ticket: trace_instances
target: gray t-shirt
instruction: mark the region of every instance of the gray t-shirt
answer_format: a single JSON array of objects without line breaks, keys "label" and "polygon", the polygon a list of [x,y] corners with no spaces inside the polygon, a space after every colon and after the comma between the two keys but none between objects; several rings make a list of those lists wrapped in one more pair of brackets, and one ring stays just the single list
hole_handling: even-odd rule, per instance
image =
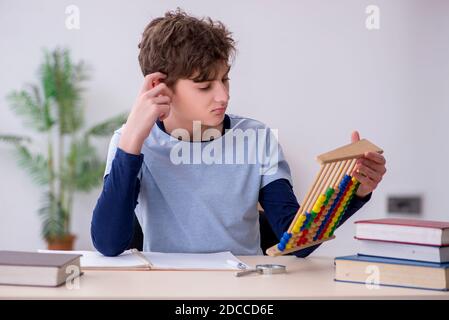
[{"label": "gray t-shirt", "polygon": [[[141,186],[135,211],[144,235],[143,251],[172,252],[205,252],[230,251],[237,255],[254,255],[263,254],[260,246],[259,215],[257,207],[259,190],[271,182],[285,177],[292,184],[290,170],[276,136],[276,132],[259,121],[230,114],[230,129],[225,134],[211,141],[205,142],[196,142],[180,141],[154,125],[142,148],[144,159],[139,175]],[[105,174],[109,173],[118,145],[121,129],[114,133],[110,143]]]}]

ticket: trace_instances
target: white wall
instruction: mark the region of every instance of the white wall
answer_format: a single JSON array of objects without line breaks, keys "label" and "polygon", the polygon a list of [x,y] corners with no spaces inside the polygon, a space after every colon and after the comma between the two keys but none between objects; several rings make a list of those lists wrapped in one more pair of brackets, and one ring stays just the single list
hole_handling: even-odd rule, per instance
[{"label": "white wall", "polygon": [[[144,27],[151,19],[179,6],[193,14],[221,20],[233,31],[238,44],[239,53],[231,75],[231,95],[230,112],[256,118],[279,130],[279,136],[293,172],[295,192],[300,200],[303,196],[318,168],[314,160],[316,155],[349,142],[351,130],[359,129],[361,134],[384,148],[388,164],[388,173],[372,200],[353,218],[336,232],[337,239],[318,249],[317,254],[337,255],[355,252],[353,220],[386,216],[386,197],[390,194],[420,193],[424,196],[423,218],[449,220],[449,203],[445,202],[448,176],[446,165],[449,161],[448,139],[449,98],[449,1],[390,1],[221,1],[45,1],[1,0],[0,8],[0,133],[29,133],[7,105],[4,95],[28,82],[34,82],[43,47],[69,46],[75,59],[85,59],[95,70],[86,95],[88,125],[130,108],[142,80],[137,60],[137,44]],[[40,236],[40,224],[36,211],[39,206],[40,191],[17,165],[8,147],[0,143],[0,249],[37,249],[45,246]],[[92,249],[89,232],[91,214],[100,190],[76,196],[73,230],[79,237],[75,248]],[[368,31],[365,27],[365,9],[370,3],[380,6],[381,20],[380,30]],[[81,9],[81,29],[69,31],[65,27],[65,6],[76,4]],[[105,155],[108,139],[100,141],[100,151]]]}]

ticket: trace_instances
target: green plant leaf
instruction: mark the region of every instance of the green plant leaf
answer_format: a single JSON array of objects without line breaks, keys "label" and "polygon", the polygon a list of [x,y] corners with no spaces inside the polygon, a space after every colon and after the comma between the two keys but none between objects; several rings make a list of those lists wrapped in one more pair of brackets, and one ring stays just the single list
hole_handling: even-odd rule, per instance
[{"label": "green plant leaf", "polygon": [[39,154],[35,155],[32,155],[28,148],[22,145],[16,145],[16,155],[18,160],[18,164],[28,172],[35,183],[39,185],[48,185],[49,179],[48,160],[44,156]]},{"label": "green plant leaf", "polygon": [[88,79],[88,73],[86,64],[82,62],[75,64],[71,61],[69,51],[64,49],[56,49],[50,53],[45,51],[45,60],[41,68],[41,79],[44,90],[44,95],[47,100],[55,101],[55,103],[60,132],[62,134],[68,134],[76,132],[81,128],[84,122],[83,114],[82,93],[84,89],[81,85],[82,82]]},{"label": "green plant leaf", "polygon": [[127,119],[127,113],[123,113],[102,122],[96,125],[91,128],[86,132],[86,136],[109,136],[113,134],[115,130],[122,126],[126,121]]},{"label": "green plant leaf", "polygon": [[67,162],[69,164],[64,175],[64,182],[73,184],[73,189],[86,192],[101,184],[105,166],[105,162],[100,160],[94,147],[90,144],[88,139],[82,139],[79,141],[73,141],[68,155]]},{"label": "green plant leaf", "polygon": [[34,128],[40,132],[44,132],[50,130],[55,121],[51,118],[48,105],[43,103],[40,95],[38,87],[34,85],[30,85],[29,88],[19,91],[14,91],[6,97],[9,102],[13,111],[24,118],[25,125]]}]

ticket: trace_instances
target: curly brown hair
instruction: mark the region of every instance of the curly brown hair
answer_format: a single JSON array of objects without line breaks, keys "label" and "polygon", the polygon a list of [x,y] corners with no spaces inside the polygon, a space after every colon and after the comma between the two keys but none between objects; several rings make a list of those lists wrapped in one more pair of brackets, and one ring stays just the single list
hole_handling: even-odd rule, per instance
[{"label": "curly brown hair", "polygon": [[235,42],[229,31],[221,21],[214,21],[209,17],[200,19],[190,16],[178,7],[176,11],[166,11],[165,16],[154,19],[147,25],[143,33],[141,41],[138,46],[140,50],[138,59],[144,76],[156,72],[162,72],[168,76],[164,81],[169,87],[173,87],[177,80],[182,78],[200,82],[216,78],[220,65],[224,62],[231,65],[236,52]]}]

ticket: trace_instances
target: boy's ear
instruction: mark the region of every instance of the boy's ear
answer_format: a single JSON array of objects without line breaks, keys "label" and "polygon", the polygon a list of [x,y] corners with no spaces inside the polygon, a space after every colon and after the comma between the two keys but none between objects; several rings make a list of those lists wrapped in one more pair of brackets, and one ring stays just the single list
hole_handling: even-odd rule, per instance
[{"label": "boy's ear", "polygon": [[163,83],[163,79],[157,79],[153,80],[152,86],[154,87],[161,83],[162,81]]}]

